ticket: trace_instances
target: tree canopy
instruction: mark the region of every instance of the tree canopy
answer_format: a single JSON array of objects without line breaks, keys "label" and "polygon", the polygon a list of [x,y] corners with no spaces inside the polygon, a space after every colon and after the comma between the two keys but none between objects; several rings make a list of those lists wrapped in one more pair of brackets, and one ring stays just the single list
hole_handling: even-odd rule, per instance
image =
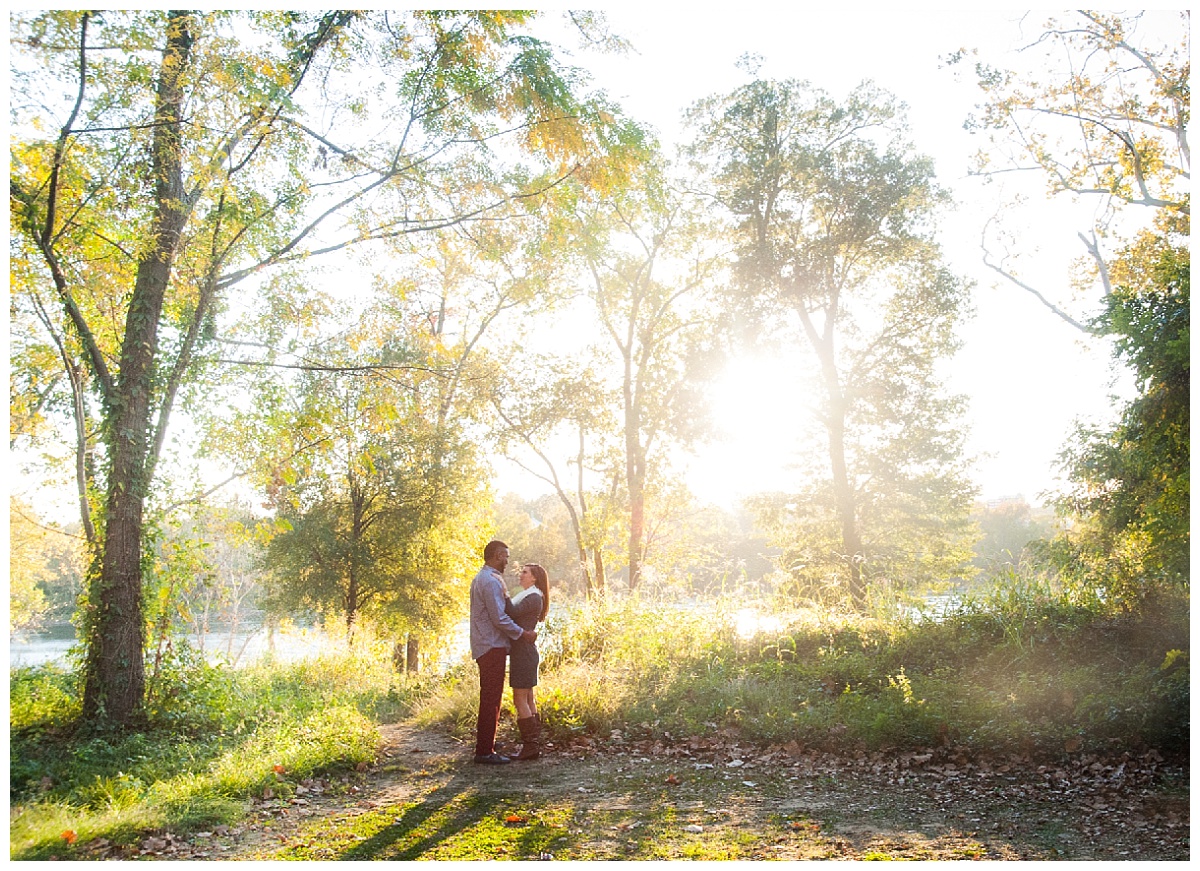
[{"label": "tree canopy", "polygon": [[[521,32],[530,12],[149,12],[51,12],[18,14],[12,25],[19,97],[13,102],[14,156],[10,181],[15,259],[28,281],[29,305],[40,314],[68,374],[83,455],[100,435],[103,463],[79,462],[81,494],[97,486],[103,503],[80,505],[86,522],[98,526],[94,579],[88,598],[89,665],[85,708],[121,724],[137,717],[142,696],[143,514],[180,389],[222,357],[213,353],[242,312],[230,291],[256,289],[275,280],[303,286],[304,264],[312,257],[375,241],[525,210],[568,175],[601,188],[619,178],[622,162],[608,153],[638,147],[641,133],[601,97],[587,98],[579,75],[558,62],[551,47]],[[371,87],[362,88],[364,70],[371,69]]]}]

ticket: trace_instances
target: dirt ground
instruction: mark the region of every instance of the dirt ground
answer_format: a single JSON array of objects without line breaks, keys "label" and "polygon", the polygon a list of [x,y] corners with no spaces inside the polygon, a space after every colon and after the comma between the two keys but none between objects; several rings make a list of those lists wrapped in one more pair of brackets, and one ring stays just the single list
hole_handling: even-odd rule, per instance
[{"label": "dirt ground", "polygon": [[[628,740],[618,732],[603,742],[579,738],[567,747],[551,747],[540,760],[493,767],[471,765],[470,748],[442,732],[394,724],[382,727],[384,744],[376,764],[348,778],[293,784],[278,797],[268,789],[245,824],[183,839],[156,838],[139,852],[145,858],[234,859],[506,858],[511,859],[954,859],[1186,860],[1190,857],[1189,778],[1186,766],[1166,764],[1155,753],[1106,759],[1083,756],[1044,766],[1020,759],[972,761],[952,750],[834,757],[792,746],[754,748],[738,745],[731,735],[681,742]],[[529,829],[518,839],[504,828],[541,825],[540,839]],[[483,836],[490,818],[495,831]]]}]

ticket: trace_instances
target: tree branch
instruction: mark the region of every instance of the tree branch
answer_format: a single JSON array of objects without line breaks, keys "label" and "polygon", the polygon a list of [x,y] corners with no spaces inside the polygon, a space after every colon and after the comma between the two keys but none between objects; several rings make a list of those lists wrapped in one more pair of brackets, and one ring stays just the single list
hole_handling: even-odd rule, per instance
[{"label": "tree branch", "polygon": [[1010,282],[1031,294],[1054,314],[1073,327],[1086,334],[1093,334],[1091,329],[1066,313],[1051,302],[1037,289],[1019,279],[999,266],[991,262],[986,245],[981,242],[981,249],[983,253],[983,264]]}]

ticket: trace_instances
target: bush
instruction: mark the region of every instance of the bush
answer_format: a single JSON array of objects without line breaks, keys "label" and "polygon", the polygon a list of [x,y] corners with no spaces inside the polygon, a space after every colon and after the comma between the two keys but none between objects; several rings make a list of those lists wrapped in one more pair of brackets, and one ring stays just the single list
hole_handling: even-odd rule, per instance
[{"label": "bush", "polygon": [[[583,732],[602,739],[614,731],[683,737],[732,728],[745,739],[767,743],[792,741],[836,751],[894,748],[922,749],[951,741],[980,752],[1031,752],[1041,756],[1061,756],[1067,747],[1096,750],[1157,748],[1164,753],[1186,752],[1188,723],[1187,601],[1160,602],[1158,607],[1133,613],[1112,610],[1095,596],[1057,589],[1042,577],[1016,578],[964,601],[939,617],[915,613],[886,619],[812,611],[775,612],[776,624],[753,635],[738,636],[734,618],[743,601],[723,600],[702,608],[623,599],[578,606],[555,616],[537,697],[543,718],[557,739]],[[427,722],[451,722],[465,735],[473,729],[477,695],[473,675],[465,675],[451,702],[444,697],[427,708]]]}]

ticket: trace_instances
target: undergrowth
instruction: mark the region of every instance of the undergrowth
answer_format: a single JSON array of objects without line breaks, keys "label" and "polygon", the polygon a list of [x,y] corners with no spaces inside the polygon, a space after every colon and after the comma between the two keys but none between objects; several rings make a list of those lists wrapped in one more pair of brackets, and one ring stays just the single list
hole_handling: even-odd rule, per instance
[{"label": "undergrowth", "polygon": [[[691,607],[626,599],[604,601],[559,612],[542,630],[543,668],[537,699],[545,726],[561,740],[583,733],[605,739],[614,729],[658,738],[703,735],[725,730],[759,743],[790,743],[837,752],[957,745],[976,751],[1054,757],[1067,753],[1157,750],[1176,758],[1189,750],[1189,636],[1187,598],[1165,598],[1136,612],[1123,612],[1035,584],[979,595],[936,617],[915,612],[883,618],[803,610],[770,610],[778,625],[749,635],[737,634],[735,615],[743,599]],[[465,737],[474,726],[475,672],[466,668],[418,714],[424,722],[443,722]]]},{"label": "undergrowth", "polygon": [[[1150,600],[1127,612],[1033,584],[967,599],[938,617],[912,611],[876,617],[758,604],[758,631],[746,631],[744,598],[687,606],[630,598],[557,608],[539,633],[544,666],[536,698],[550,740],[564,741],[583,735],[600,744],[644,737],[669,741],[723,733],[738,741],[791,745],[844,753],[951,745],[982,753],[1021,754],[1032,759],[1155,749],[1169,758],[1188,754],[1190,684],[1187,595]],[[363,645],[357,654],[231,669],[211,666],[183,648],[167,663],[141,728],[121,734],[98,731],[81,722],[77,677],[50,666],[10,671],[10,840],[12,859],[77,858],[70,845],[98,839],[131,845],[150,832],[184,833],[236,822],[265,791],[286,797],[304,777],[340,777],[375,756],[379,723],[411,716],[417,724],[442,726],[467,739],[474,728],[478,688],[475,666],[467,661],[439,678],[412,679],[394,671],[390,651]]]},{"label": "undergrowth", "polygon": [[269,792],[287,797],[304,778],[335,776],[374,759],[379,740],[377,722],[404,716],[426,687],[394,673],[390,657],[371,649],[288,664],[263,664],[236,670],[212,666],[184,647],[175,653],[163,681],[170,691],[148,707],[146,723],[123,733],[99,731],[80,721],[78,679],[52,666],[12,670],[10,674],[10,837],[12,858],[35,859],[69,855],[71,843],[101,838],[115,844],[132,844],[149,831],[187,832],[234,822],[244,815],[249,800]]}]

